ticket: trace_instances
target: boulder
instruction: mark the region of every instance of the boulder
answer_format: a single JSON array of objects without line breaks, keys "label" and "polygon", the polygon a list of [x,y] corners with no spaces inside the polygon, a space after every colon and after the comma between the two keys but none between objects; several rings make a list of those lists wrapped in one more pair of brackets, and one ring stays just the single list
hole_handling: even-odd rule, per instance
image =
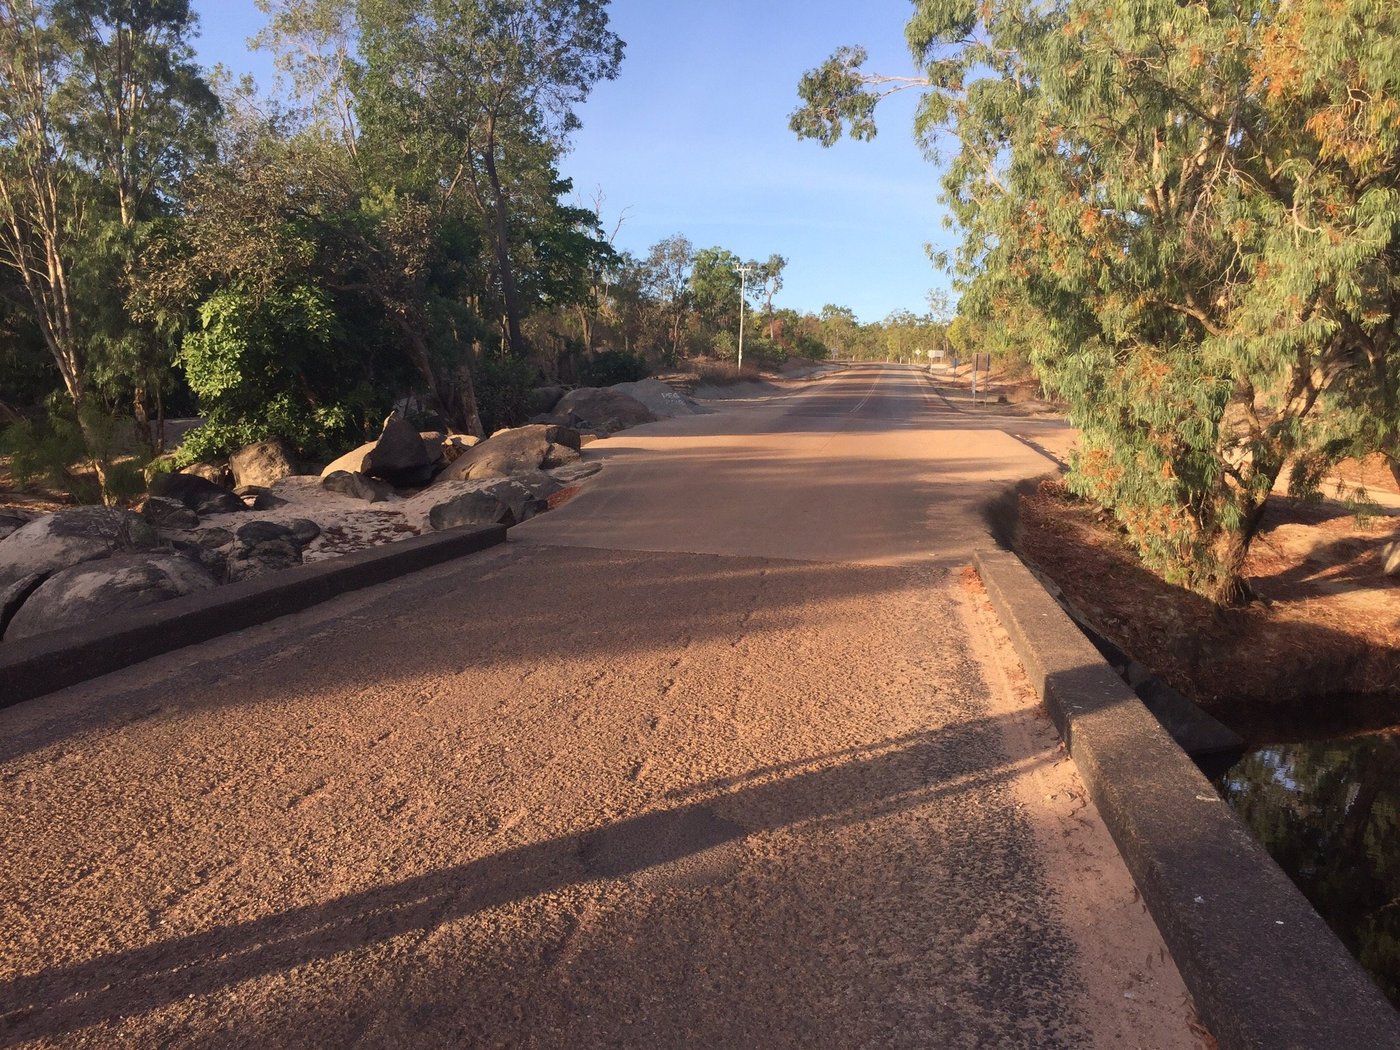
[{"label": "boulder", "polygon": [[216,550],[227,546],[233,542],[234,535],[231,530],[216,527],[202,530],[195,535],[195,542],[207,550]]},{"label": "boulder", "polygon": [[659,380],[649,378],[634,382],[617,384],[607,389],[628,396],[641,403],[657,418],[668,418],[698,414],[703,411],[697,403]]},{"label": "boulder", "polygon": [[571,426],[613,432],[632,426],[655,421],[656,417],[647,407],[634,398],[613,388],[583,387],[567,393],[554,408],[551,417],[553,421]]},{"label": "boulder", "polygon": [[583,443],[580,432],[569,426],[556,424],[550,426],[546,433],[547,439],[552,443],[566,447],[575,451],[579,451]]},{"label": "boulder", "polygon": [[303,560],[303,546],[292,529],[285,525],[266,521],[252,521],[241,526],[235,531],[233,543],[228,555],[228,579],[232,582],[252,578],[300,564]]},{"label": "boulder", "polygon": [[231,455],[229,465],[236,489],[246,486],[267,487],[284,478],[301,472],[297,459],[288,445],[281,438],[249,444]]},{"label": "boulder", "polygon": [[442,447],[443,457],[446,463],[451,464],[457,459],[468,449],[480,443],[480,439],[473,435],[451,434],[445,438]]},{"label": "boulder", "polygon": [[278,496],[266,489],[256,491],[239,493],[245,498],[251,494],[252,498],[250,505],[253,510],[261,511],[272,510],[286,505],[290,502],[282,497]]},{"label": "boulder", "polygon": [[545,425],[529,425],[522,427],[498,431],[487,440],[465,451],[439,475],[439,481],[475,480],[494,477],[506,477],[539,469],[552,443],[549,437],[552,427]]},{"label": "boulder", "polygon": [[158,496],[149,496],[140,510],[142,517],[156,529],[168,531],[187,531],[196,528],[199,523],[199,516],[179,500]]},{"label": "boulder", "polygon": [[170,542],[170,546],[174,551],[200,564],[219,584],[227,582],[228,567],[226,554],[215,547],[205,546],[197,537],[193,539],[175,539]]},{"label": "boulder", "polygon": [[288,522],[287,526],[304,548],[321,535],[322,530],[320,525],[314,521],[304,518],[299,518]]},{"label": "boulder", "polygon": [[444,450],[443,446],[448,436],[445,432],[435,431],[431,432],[420,432],[420,437],[423,442],[426,452],[433,464],[436,464],[444,458]]},{"label": "boulder", "polygon": [[113,554],[154,548],[158,542],[155,532],[147,522],[133,512],[115,508],[90,506],[64,509],[35,519],[0,541],[0,586],[5,586],[33,573],[53,573],[87,561],[108,557]]},{"label": "boulder", "polygon": [[509,480],[510,487],[515,490],[521,490],[533,498],[543,500],[563,487],[561,482],[555,477],[553,472],[536,471],[516,476]]},{"label": "boulder", "polygon": [[325,477],[338,472],[363,473],[365,459],[371,451],[375,448],[376,442],[369,442],[362,445],[335,460],[323,469],[320,476]]},{"label": "boulder", "polygon": [[37,512],[33,512],[16,508],[2,508],[0,512],[0,541],[39,516]]},{"label": "boulder", "polygon": [[1400,540],[1394,540],[1383,546],[1381,552],[1384,575],[1394,578],[1400,578]]},{"label": "boulder", "polygon": [[580,452],[567,446],[558,444],[551,444],[541,466],[546,470],[566,466],[579,461],[581,457]]},{"label": "boulder", "polygon": [[4,636],[9,623],[25,602],[44,581],[49,578],[50,573],[34,573],[22,577],[8,585],[0,586],[0,637]]},{"label": "boulder", "polygon": [[[431,504],[427,511],[428,524],[435,529],[449,528],[457,525],[495,523],[512,524],[522,522],[547,509],[547,498],[562,487],[560,482],[541,471],[532,471],[510,478],[491,478],[472,481],[443,482],[428,490],[417,499],[421,501],[431,496]],[[494,507],[498,503],[509,511],[509,522]]]},{"label": "boulder", "polygon": [[187,465],[177,473],[199,477],[222,487],[232,487],[232,475],[227,465],[215,462],[198,462]]},{"label": "boulder", "polygon": [[217,585],[211,573],[196,561],[182,553],[166,550],[118,554],[104,560],[80,564],[58,572],[43,582],[13,616],[4,635],[7,642],[72,626],[103,617],[123,613],[184,595],[211,589]]},{"label": "boulder", "polygon": [[602,469],[602,464],[596,461],[586,462],[581,461],[576,463],[551,470],[548,476],[561,485],[571,484],[596,474]]},{"label": "boulder", "polygon": [[498,524],[509,526],[517,523],[509,504],[487,489],[462,493],[430,509],[428,520],[432,529],[439,531],[460,526]]},{"label": "boulder", "polygon": [[321,486],[328,491],[335,492],[372,503],[388,500],[394,495],[393,487],[386,482],[371,478],[361,473],[341,470],[331,473],[323,478]]},{"label": "boulder", "polygon": [[176,500],[201,516],[210,514],[240,512],[246,510],[246,506],[240,498],[232,492],[198,475],[181,472],[158,476],[151,484],[151,495]]},{"label": "boulder", "polygon": [[565,392],[562,386],[547,385],[535,388],[529,392],[528,405],[531,414],[546,414],[551,412],[563,397]]},{"label": "boulder", "polygon": [[396,486],[405,487],[427,484],[432,479],[433,465],[440,456],[429,454],[419,430],[395,413],[387,419],[380,437],[365,459],[362,469],[363,474],[387,481]]}]

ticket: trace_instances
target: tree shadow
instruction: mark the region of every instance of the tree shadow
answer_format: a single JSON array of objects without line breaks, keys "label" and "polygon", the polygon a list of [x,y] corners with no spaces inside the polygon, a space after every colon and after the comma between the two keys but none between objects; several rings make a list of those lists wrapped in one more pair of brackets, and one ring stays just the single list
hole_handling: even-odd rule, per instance
[{"label": "tree shadow", "polygon": [[1059,587],[1084,620],[1131,657],[1250,741],[1325,735],[1376,725],[1378,716],[1393,724],[1400,718],[1400,649],[1382,646],[1323,621],[1288,619],[1260,605],[1223,610],[1199,595],[1167,582],[1141,565],[1124,540],[1111,540],[1090,509],[1068,500],[1051,519],[1024,518],[1015,543],[1019,553]]},{"label": "tree shadow", "polygon": [[686,789],[692,801],[474,859],[469,862],[326,901],[17,977],[0,985],[0,1046],[53,1037],[149,1012],[190,997],[204,997],[256,977],[292,971],[330,957],[429,931],[501,906],[595,880],[627,879],[742,841],[752,835],[789,827],[838,828],[902,813],[937,800],[982,794],[1045,757],[1028,754],[1001,757],[997,719],[979,718],[942,729],[760,770],[740,779],[723,779]]}]

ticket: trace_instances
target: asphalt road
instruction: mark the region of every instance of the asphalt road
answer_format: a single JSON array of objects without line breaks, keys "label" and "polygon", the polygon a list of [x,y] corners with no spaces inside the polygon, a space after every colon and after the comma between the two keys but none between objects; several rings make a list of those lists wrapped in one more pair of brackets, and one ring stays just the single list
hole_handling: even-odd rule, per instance
[{"label": "asphalt road", "polygon": [[955,411],[913,370],[860,368],[783,397],[629,431],[588,450],[607,466],[572,503],[513,531],[510,545],[161,658],[0,714],[0,1046],[1054,1047],[1192,1045],[1183,990],[1107,839],[960,571],[983,532],[978,505],[1006,481],[1044,472],[1050,464],[991,420]]}]

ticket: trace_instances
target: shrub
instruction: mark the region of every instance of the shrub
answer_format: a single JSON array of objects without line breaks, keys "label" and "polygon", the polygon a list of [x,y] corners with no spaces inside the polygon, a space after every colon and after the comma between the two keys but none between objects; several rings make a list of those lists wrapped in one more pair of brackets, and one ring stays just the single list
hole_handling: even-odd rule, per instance
[{"label": "shrub", "polygon": [[24,488],[38,481],[51,489],[67,492],[76,504],[104,503],[104,493],[93,464],[100,464],[107,479],[107,500],[130,499],[146,490],[142,469],[150,455],[135,452],[140,446],[132,432],[123,433],[131,421],[118,419],[94,405],[85,410],[81,426],[77,414],[67,397],[57,393],[49,398],[47,418],[37,421],[24,419],[0,432],[0,450],[11,456],[11,469],[18,485]]},{"label": "shrub", "polygon": [[481,363],[475,381],[475,390],[478,410],[484,430],[489,435],[497,430],[522,424],[530,415],[530,394],[537,376],[537,370],[528,360],[508,355],[485,357]]},{"label": "shrub", "polygon": [[580,363],[580,384],[588,386],[609,386],[619,383],[640,381],[651,373],[646,361],[640,353],[621,350],[605,350]]}]

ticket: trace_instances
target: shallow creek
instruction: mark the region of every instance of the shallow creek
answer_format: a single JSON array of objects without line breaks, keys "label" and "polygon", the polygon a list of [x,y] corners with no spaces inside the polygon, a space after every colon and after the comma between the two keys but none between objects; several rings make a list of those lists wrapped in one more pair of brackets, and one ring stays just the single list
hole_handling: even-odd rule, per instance
[{"label": "shallow creek", "polygon": [[1254,747],[1215,782],[1216,788],[1396,1005],[1400,1007],[1400,729],[1392,729],[1340,738]]}]

